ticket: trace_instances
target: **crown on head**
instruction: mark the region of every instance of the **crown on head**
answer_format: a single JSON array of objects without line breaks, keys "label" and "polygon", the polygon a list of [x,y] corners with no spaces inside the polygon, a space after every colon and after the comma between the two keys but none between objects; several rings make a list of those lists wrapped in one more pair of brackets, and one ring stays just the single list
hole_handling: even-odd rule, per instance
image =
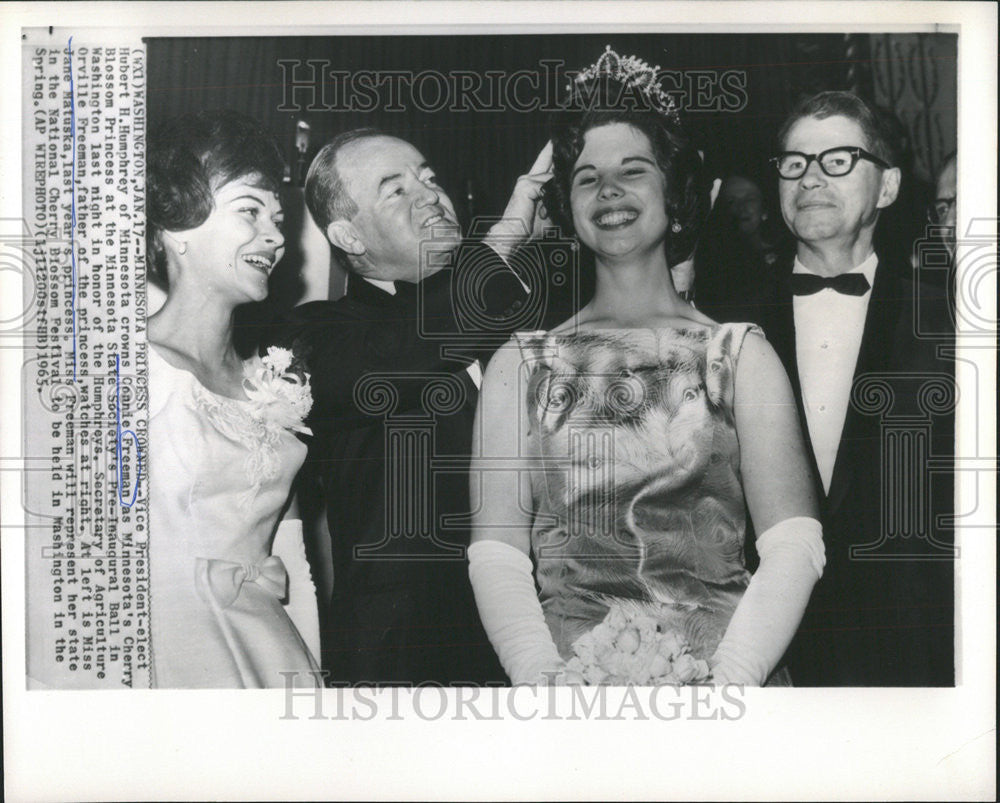
[{"label": "crown on head", "polygon": [[621,56],[611,49],[611,45],[606,45],[605,51],[594,64],[581,70],[566,87],[567,92],[572,93],[574,84],[581,85],[605,76],[628,86],[633,87],[648,99],[654,110],[671,118],[675,123],[679,123],[679,111],[673,100],[661,87],[658,80],[660,66],[651,67],[648,63],[635,56]]}]

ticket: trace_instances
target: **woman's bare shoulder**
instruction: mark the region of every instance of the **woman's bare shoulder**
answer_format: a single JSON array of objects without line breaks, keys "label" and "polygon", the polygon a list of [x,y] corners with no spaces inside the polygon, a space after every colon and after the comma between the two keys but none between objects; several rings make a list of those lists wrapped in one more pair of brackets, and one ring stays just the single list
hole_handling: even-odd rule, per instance
[{"label": "woman's bare shoulder", "polygon": [[167,342],[149,336],[148,341],[150,352],[171,367],[177,370],[182,370],[193,374],[197,373],[199,366],[192,361],[185,353]]},{"label": "woman's bare shoulder", "polygon": [[680,317],[685,320],[711,327],[718,326],[718,322],[693,306],[686,308]]}]

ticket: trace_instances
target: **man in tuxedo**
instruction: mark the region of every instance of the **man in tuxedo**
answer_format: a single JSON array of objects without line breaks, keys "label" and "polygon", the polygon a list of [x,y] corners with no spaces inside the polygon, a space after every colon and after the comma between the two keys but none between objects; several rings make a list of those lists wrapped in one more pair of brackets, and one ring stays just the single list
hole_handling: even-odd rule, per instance
[{"label": "man in tuxedo", "polygon": [[453,205],[424,157],[411,143],[375,130],[361,129],[341,134],[320,151],[309,170],[304,191],[309,211],[348,272],[347,294],[339,300],[307,303],[291,312],[273,341],[292,348],[311,375],[314,406],[307,422],[314,433],[305,470],[319,481],[326,503],[330,548],[333,573],[332,598],[319,601],[323,615],[322,664],[333,683],[486,683],[506,680],[480,622],[467,574],[465,552],[469,536],[469,462],[475,408],[485,360],[522,321],[529,288],[508,264],[516,246],[532,231],[541,187],[546,180],[550,149],[544,150],[534,168],[519,179],[505,214],[481,242],[463,241]]},{"label": "man in tuxedo", "polygon": [[795,260],[782,271],[779,295],[765,328],[789,373],[823,493],[822,517],[828,562],[787,659],[796,685],[907,686],[953,685],[953,542],[941,527],[940,517],[953,510],[950,458],[953,453],[954,364],[948,351],[950,323],[944,294],[915,280],[872,246],[880,212],[895,200],[901,178],[890,143],[876,115],[860,98],[848,92],[823,92],[798,105],[779,134],[780,153],[776,158],[782,216],[797,241]]}]

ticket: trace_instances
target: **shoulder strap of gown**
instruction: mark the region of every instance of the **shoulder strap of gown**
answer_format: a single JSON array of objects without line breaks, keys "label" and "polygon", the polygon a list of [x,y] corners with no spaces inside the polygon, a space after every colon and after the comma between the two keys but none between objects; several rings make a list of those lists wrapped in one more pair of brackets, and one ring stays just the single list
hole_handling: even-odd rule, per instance
[{"label": "shoulder strap of gown", "polygon": [[162,357],[153,344],[147,343],[147,349],[149,370],[148,375],[148,415],[150,419],[160,413],[167,405],[171,396],[185,383],[185,373],[193,379],[193,375],[171,365]]},{"label": "shoulder strap of gown", "polygon": [[764,337],[764,332],[754,323],[725,323],[720,325],[708,343],[706,357],[706,390],[709,397],[714,404],[731,412],[734,398],[734,385],[736,366],[743,343],[748,334],[753,333]]}]

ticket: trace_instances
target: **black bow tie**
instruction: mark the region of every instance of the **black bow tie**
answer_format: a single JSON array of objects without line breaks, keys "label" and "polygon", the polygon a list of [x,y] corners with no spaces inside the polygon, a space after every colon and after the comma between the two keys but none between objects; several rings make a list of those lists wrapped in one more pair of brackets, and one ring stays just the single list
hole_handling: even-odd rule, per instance
[{"label": "black bow tie", "polygon": [[861,296],[870,290],[870,285],[863,273],[846,273],[830,277],[825,277],[808,273],[792,273],[791,278],[791,288],[793,295],[810,295],[829,287],[839,293],[855,296]]}]

